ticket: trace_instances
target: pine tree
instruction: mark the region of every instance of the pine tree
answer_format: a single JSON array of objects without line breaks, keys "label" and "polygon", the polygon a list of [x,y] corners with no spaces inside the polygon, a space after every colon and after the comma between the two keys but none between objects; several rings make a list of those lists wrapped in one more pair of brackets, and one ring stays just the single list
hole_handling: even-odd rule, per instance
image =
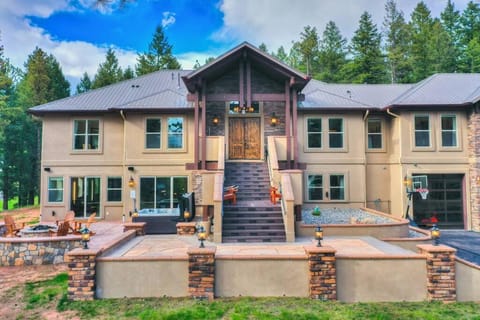
[{"label": "pine tree", "polygon": [[135,77],[135,74],[133,70],[129,65],[124,71],[123,74],[123,80],[126,80],[131,79]]},{"label": "pine tree", "polygon": [[411,55],[413,72],[412,73],[412,81],[417,82],[422,80],[434,73],[433,66],[433,56],[431,51],[432,47],[433,27],[434,22],[430,15],[430,11],[423,1],[418,3],[411,15],[411,20],[410,24],[412,41],[411,46]]},{"label": "pine tree", "polygon": [[480,73],[480,39],[478,38],[473,38],[469,43],[465,52],[468,63],[468,72],[475,73]]},{"label": "pine tree", "polygon": [[472,50],[475,46],[475,41],[471,45],[471,41],[476,39],[476,40],[480,39],[480,5],[476,2],[470,1],[467,5],[460,18],[460,36],[459,36],[461,56],[460,59],[460,68],[461,72],[471,72],[472,68],[474,56],[472,56]]},{"label": "pine tree", "polygon": [[307,75],[313,75],[317,73],[316,66],[316,61],[315,61],[318,56],[319,44],[319,37],[316,28],[310,26],[306,26],[301,34],[301,38],[298,44],[298,48],[302,56],[302,60],[303,68],[301,67],[299,68],[305,70]]},{"label": "pine tree", "polygon": [[438,19],[435,20],[432,26],[432,36],[429,43],[429,51],[431,52],[432,64],[431,68],[433,73],[454,73],[457,69],[457,52],[453,41],[449,34],[442,25]]},{"label": "pine tree", "polygon": [[377,27],[373,22],[371,16],[368,12],[364,12],[361,16],[358,29],[356,30],[351,43],[353,57],[348,70],[350,78],[349,80],[355,83],[381,83],[385,81],[385,69],[384,62],[380,46],[381,38],[381,34],[378,32]]},{"label": "pine tree", "polygon": [[410,35],[408,30],[408,26],[405,21],[402,11],[398,10],[395,0],[388,0],[385,6],[386,13],[383,24],[384,29],[385,45],[386,58],[388,71],[391,83],[406,83],[410,82],[411,67],[408,54],[409,43]]},{"label": "pine tree", "polygon": [[444,57],[443,66],[442,68],[444,72],[456,72],[459,68],[459,63],[461,51],[460,46],[459,40],[460,36],[460,15],[459,11],[455,10],[454,3],[450,0],[448,0],[447,4],[445,8],[441,13],[440,18],[441,25],[446,33],[446,36],[441,36],[448,42],[444,44],[448,47],[448,52],[444,53],[448,55]]},{"label": "pine tree", "polygon": [[172,53],[172,45],[170,45],[161,25],[158,25],[156,29],[151,43],[149,44],[148,51],[139,55],[137,59],[138,63],[136,66],[136,71],[137,75],[144,75],[155,71],[169,69],[180,69],[181,67],[179,63]]},{"label": "pine tree", "polygon": [[76,87],[76,93],[78,94],[86,92],[92,89],[92,82],[87,72],[84,72],[84,73],[79,83]]},{"label": "pine tree", "polygon": [[342,36],[340,31],[336,24],[332,21],[329,21],[326,26],[319,46],[319,57],[320,73],[317,79],[328,82],[335,82],[340,80],[340,72],[345,64],[346,63],[347,47],[347,40]]},{"label": "pine tree", "polygon": [[92,85],[92,89],[95,89],[109,85],[123,80],[123,73],[119,65],[118,60],[113,49],[108,49],[105,62],[101,63],[94,78]]},{"label": "pine tree", "polygon": [[268,50],[266,44],[262,42],[258,48],[260,48],[258,49],[264,52],[264,53],[268,53]]},{"label": "pine tree", "polygon": [[277,50],[277,52],[273,54],[277,59],[285,63],[289,62],[288,61],[288,56],[283,46],[280,46]]}]

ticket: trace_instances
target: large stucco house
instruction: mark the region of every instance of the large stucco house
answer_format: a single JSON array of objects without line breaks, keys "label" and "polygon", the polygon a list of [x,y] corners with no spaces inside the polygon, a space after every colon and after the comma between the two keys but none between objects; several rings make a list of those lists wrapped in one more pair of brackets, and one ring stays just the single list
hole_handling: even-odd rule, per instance
[{"label": "large stucco house", "polygon": [[[440,226],[480,231],[480,113],[480,74],[436,74],[417,84],[370,85],[366,84],[329,84],[314,80],[282,63],[247,43],[243,43],[201,68],[193,71],[171,70],[160,71],[74,96],[34,107],[29,111],[43,121],[41,192],[42,221],[60,220],[67,211],[74,210],[77,217],[85,217],[96,211],[99,220],[120,220],[135,210],[160,209],[178,216],[178,197],[185,192],[195,192],[196,219],[214,218],[215,239],[221,242],[224,185],[235,180],[227,175],[250,175],[249,171],[228,171],[231,164],[268,163],[269,184],[279,188],[283,196],[282,207],[287,240],[292,239],[291,224],[300,219],[300,210],[315,207],[368,207],[400,217],[405,215],[408,200],[403,179],[407,176],[428,175],[429,197],[423,201],[416,193],[413,197],[413,217],[418,221],[436,215]],[[269,190],[265,190],[265,203],[269,200]]]}]

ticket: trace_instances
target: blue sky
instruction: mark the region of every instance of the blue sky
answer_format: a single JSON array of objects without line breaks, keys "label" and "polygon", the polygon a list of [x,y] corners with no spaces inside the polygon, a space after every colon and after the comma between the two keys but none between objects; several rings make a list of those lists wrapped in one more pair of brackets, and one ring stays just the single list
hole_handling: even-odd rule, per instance
[{"label": "blue sky", "polygon": [[[1,0],[0,5],[0,37],[5,49],[5,54],[16,66],[22,66],[28,56],[37,46],[52,54],[58,59],[67,78],[75,86],[84,71],[93,77],[100,63],[104,61],[107,48],[114,48],[122,67],[135,66],[137,53],[145,51],[157,25],[162,24],[174,52],[184,69],[190,69],[197,59],[203,63],[209,56],[217,56],[245,40],[257,46],[264,41],[270,50],[276,50],[281,44],[288,50],[293,40],[298,40],[300,33],[306,25],[316,26],[320,35],[328,21],[334,20],[346,38],[350,39],[358,25],[358,21],[363,11],[368,11],[381,30],[383,20],[385,0],[167,0],[132,0],[123,8],[118,8],[118,0],[112,0],[108,7],[95,7],[95,0]],[[439,16],[448,0],[424,0],[434,16]],[[397,0],[398,7],[403,11],[407,20],[419,0]],[[462,11],[469,0],[454,0],[456,9]]]}]

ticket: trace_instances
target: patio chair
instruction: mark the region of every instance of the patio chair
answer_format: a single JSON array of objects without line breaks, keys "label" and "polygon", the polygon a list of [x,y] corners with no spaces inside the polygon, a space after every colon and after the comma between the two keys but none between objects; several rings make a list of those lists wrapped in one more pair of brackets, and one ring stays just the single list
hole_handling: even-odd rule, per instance
[{"label": "patio chair", "polygon": [[223,200],[226,201],[231,201],[235,206],[236,202],[236,193],[238,190],[238,188],[227,188],[224,193]]},{"label": "patio chair", "polygon": [[14,219],[11,215],[6,215],[4,218],[6,230],[4,236],[7,237],[19,236],[19,232],[25,227],[25,223],[15,223]]},{"label": "patio chair", "polygon": [[61,222],[56,231],[50,230],[49,231],[50,236],[67,236],[70,228],[68,220],[63,222],[62,223]]},{"label": "patio chair", "polygon": [[57,220],[56,223],[57,226],[64,222],[68,222],[69,224],[69,228],[72,233],[79,233],[79,231],[81,227],[81,222],[79,221],[75,221],[75,215],[74,211],[68,211],[65,216],[63,220]]},{"label": "patio chair", "polygon": [[92,224],[96,222],[95,220],[96,216],[96,212],[95,212],[91,214],[88,219],[84,226],[85,227],[90,230],[90,235],[92,236],[96,234],[95,232],[90,229],[91,225]]},{"label": "patio chair", "polygon": [[270,186],[270,199],[272,204],[276,204],[278,200],[280,200],[282,197],[281,193],[278,192],[278,188],[272,186],[271,188]]}]

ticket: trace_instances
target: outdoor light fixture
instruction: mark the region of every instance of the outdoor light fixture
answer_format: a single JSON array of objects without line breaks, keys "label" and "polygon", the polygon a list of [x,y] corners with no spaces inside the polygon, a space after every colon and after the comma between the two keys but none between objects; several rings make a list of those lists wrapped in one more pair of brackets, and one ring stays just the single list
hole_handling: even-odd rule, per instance
[{"label": "outdoor light fixture", "polygon": [[190,217],[191,216],[189,211],[185,210],[184,213],[184,218],[185,222],[189,222],[188,221]]},{"label": "outdoor light fixture", "polygon": [[315,240],[318,240],[317,247],[321,247],[321,240],[323,240],[323,230],[319,224],[315,229]]},{"label": "outdoor light fixture", "polygon": [[89,249],[88,244],[88,243],[90,240],[90,230],[86,227],[84,227],[81,231],[81,241],[83,244],[83,249]]},{"label": "outdoor light fixture", "polygon": [[440,231],[436,224],[434,224],[431,230],[431,237],[433,241],[433,245],[437,246],[439,245]]},{"label": "outdoor light fixture", "polygon": [[132,166],[129,166],[128,169],[128,171],[132,172],[136,169]]},{"label": "outdoor light fixture", "polygon": [[206,232],[204,227],[202,226],[200,226],[197,232],[198,239],[200,242],[200,248],[205,248],[204,243],[204,242],[206,239]]},{"label": "outdoor light fixture", "polygon": [[212,120],[213,125],[218,125],[220,120],[218,116],[216,115],[215,114]]},{"label": "outdoor light fixture", "polygon": [[130,177],[129,182],[128,180],[128,185],[130,188],[134,188],[136,186],[135,179],[134,181],[133,177]]},{"label": "outdoor light fixture", "polygon": [[139,214],[136,208],[135,208],[133,213],[132,216],[133,218],[134,216],[134,218],[139,216]]},{"label": "outdoor light fixture", "polygon": [[275,126],[279,123],[279,119],[276,116],[275,112],[273,112],[271,118],[271,126]]},{"label": "outdoor light fixture", "polygon": [[50,167],[46,167],[45,166],[44,171],[49,172],[51,171],[51,168]]}]

